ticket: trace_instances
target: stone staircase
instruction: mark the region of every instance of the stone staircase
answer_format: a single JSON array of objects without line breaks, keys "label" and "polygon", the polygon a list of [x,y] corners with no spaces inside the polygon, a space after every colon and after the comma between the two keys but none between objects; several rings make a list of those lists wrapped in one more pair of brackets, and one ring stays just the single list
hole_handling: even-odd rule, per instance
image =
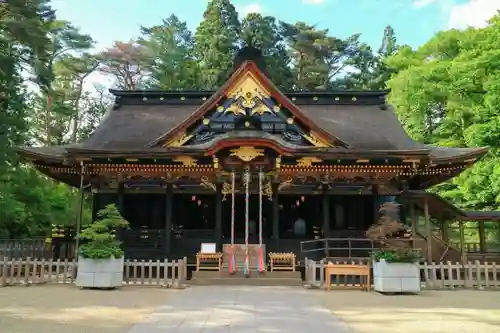
[{"label": "stone staircase", "polygon": [[196,271],[192,273],[192,277],[190,281],[191,285],[205,286],[208,285],[235,285],[258,286],[302,286],[303,284],[300,272],[277,271],[273,272],[265,271],[267,272],[260,273],[254,270],[250,272],[250,277],[244,277],[242,270],[230,275],[226,269],[221,271]]}]

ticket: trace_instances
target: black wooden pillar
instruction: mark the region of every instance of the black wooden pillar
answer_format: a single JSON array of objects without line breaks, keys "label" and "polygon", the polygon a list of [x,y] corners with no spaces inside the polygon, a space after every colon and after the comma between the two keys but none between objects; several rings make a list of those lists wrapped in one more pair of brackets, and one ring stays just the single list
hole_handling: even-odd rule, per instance
[{"label": "black wooden pillar", "polygon": [[124,216],[124,185],[122,181],[119,181],[117,189],[117,203],[116,201],[118,212],[119,210],[120,215]]},{"label": "black wooden pillar", "polygon": [[323,189],[322,196],[323,224],[322,228],[324,237],[326,238],[330,236],[330,197],[327,191],[328,191],[326,186],[324,186]]},{"label": "black wooden pillar", "polygon": [[216,199],[215,208],[216,212],[215,213],[215,231],[217,248],[221,251],[222,251],[222,184],[218,183],[217,185],[216,183],[216,196],[215,201]]},{"label": "black wooden pillar", "polygon": [[[116,206],[119,213],[123,218],[124,216],[124,192],[125,190],[123,182],[119,180],[117,188]],[[116,237],[119,241],[124,239],[124,235],[122,234],[126,231],[122,228],[118,228],[116,231]]]},{"label": "black wooden pillar", "polygon": [[278,188],[279,184],[273,184],[272,187],[272,238],[277,241],[279,238],[279,193]]},{"label": "black wooden pillar", "polygon": [[171,256],[172,246],[172,229],[173,195],[173,187],[171,183],[167,183],[165,190],[165,257],[168,258]]}]

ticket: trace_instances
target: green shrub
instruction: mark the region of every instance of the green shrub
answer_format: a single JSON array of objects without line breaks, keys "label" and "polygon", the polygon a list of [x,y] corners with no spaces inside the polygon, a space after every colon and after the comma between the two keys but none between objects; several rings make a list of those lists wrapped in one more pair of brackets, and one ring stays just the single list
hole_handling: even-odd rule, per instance
[{"label": "green shrub", "polygon": [[117,208],[113,203],[98,212],[98,220],[88,226],[80,232],[79,238],[82,243],[78,250],[78,255],[85,258],[92,259],[102,259],[119,258],[123,257],[123,251],[120,246],[121,242],[116,239],[116,228],[127,228],[129,224],[120,214]]}]

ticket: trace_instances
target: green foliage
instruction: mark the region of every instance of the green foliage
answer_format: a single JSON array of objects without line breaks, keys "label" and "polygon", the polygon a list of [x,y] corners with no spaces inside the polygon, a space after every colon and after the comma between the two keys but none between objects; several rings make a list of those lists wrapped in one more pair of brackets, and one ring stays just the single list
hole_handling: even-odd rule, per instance
[{"label": "green foliage", "polygon": [[389,262],[418,262],[421,258],[421,254],[419,251],[413,250],[407,239],[402,239],[406,230],[406,226],[399,220],[399,204],[395,202],[386,202],[379,208],[380,217],[379,221],[371,226],[366,232],[367,238],[382,246],[382,248],[372,252],[372,258],[376,261],[383,259]]},{"label": "green foliage", "polygon": [[117,241],[115,232],[117,228],[127,228],[129,224],[126,220],[123,219],[114,204],[110,204],[100,211],[98,213],[98,220],[88,226],[80,232],[79,237],[83,243],[78,250],[80,256],[91,259],[99,259],[120,258],[123,256],[123,252],[120,246],[121,242]]},{"label": "green foliage", "polygon": [[421,261],[422,256],[419,251],[407,249],[407,250],[396,251],[392,250],[378,250],[372,252],[372,256],[373,260],[377,261],[384,260],[388,262],[398,263],[413,263]]},{"label": "green foliage", "polygon": [[[433,190],[465,210],[498,210],[500,205],[500,112],[500,73],[497,65],[500,60],[500,15],[492,19],[487,27],[481,29],[451,30],[438,33],[428,42],[415,50],[405,46],[387,60],[387,64],[397,73],[389,80],[388,85],[391,90],[390,101],[396,108],[399,116],[410,135],[417,140],[437,146],[454,147],[476,147],[487,146],[491,149],[488,155],[472,167],[450,181],[435,187]],[[490,229],[487,233],[497,235],[496,230]]]}]

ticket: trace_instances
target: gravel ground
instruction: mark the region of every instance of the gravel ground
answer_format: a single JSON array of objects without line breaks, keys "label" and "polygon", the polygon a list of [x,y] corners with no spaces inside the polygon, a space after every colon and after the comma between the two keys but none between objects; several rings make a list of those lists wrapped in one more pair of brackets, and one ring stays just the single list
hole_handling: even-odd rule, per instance
[{"label": "gravel ground", "polygon": [[322,303],[334,313],[343,319],[353,329],[361,333],[484,333],[500,333],[500,291],[493,291],[456,290],[458,291],[425,291],[418,295],[399,295],[385,296],[374,292],[368,293],[360,291],[336,291],[324,292],[318,291],[318,296],[322,298]]},{"label": "gravel ground", "polygon": [[169,295],[178,291],[162,289],[155,287],[124,287],[119,290],[100,291],[96,290],[84,290],[68,285],[46,285],[42,286],[21,287],[23,286],[0,288],[0,333],[125,333],[135,324],[141,321],[154,310],[157,306],[164,305]]}]

